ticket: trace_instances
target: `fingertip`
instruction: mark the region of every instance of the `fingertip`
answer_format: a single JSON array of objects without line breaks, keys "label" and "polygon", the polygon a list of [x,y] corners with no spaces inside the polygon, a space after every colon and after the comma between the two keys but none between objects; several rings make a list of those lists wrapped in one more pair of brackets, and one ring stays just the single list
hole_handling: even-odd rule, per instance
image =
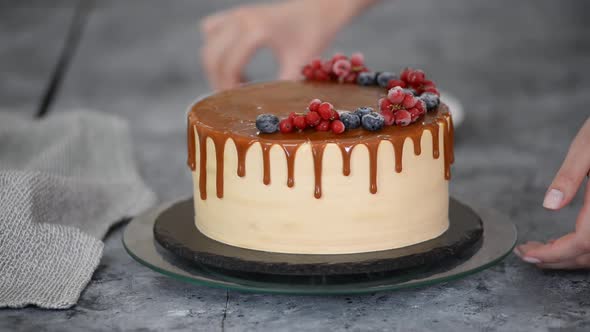
[{"label": "fingertip", "polygon": [[553,188],[546,193],[546,194],[543,201],[543,207],[550,210],[557,210],[561,208],[563,204],[565,196],[564,193],[560,190]]}]

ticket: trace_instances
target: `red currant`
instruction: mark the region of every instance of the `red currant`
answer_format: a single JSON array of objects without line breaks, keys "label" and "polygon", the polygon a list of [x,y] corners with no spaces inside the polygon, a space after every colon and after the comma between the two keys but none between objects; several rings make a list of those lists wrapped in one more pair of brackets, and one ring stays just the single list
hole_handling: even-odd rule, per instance
[{"label": "red currant", "polygon": [[388,84],[387,88],[390,89],[396,87],[406,88],[407,86],[406,82],[397,79],[393,79],[388,82]]},{"label": "red currant", "polygon": [[345,130],[345,126],[343,122],[339,120],[335,120],[331,122],[330,127],[333,133],[338,134],[340,134],[344,132]]},{"label": "red currant", "polygon": [[281,133],[291,133],[294,129],[293,122],[289,119],[288,118],[280,121],[279,125],[279,129]]},{"label": "red currant", "polygon": [[314,128],[318,131],[329,131],[330,129],[330,124],[331,124],[329,120],[323,120]]},{"label": "red currant", "polygon": [[320,122],[322,120],[320,116],[317,112],[313,111],[311,111],[306,114],[305,119],[307,123],[308,126],[313,127],[317,126]]},{"label": "red currant", "polygon": [[364,56],[362,53],[358,52],[354,53],[353,53],[350,58],[350,61],[353,67],[364,67]]},{"label": "red currant", "polygon": [[332,116],[332,111],[334,108],[332,104],[328,102],[322,102],[318,108],[318,112],[322,119],[327,120],[329,120]]},{"label": "red currant", "polygon": [[398,110],[395,114],[395,121],[396,125],[402,126],[406,126],[410,124],[412,120],[411,113],[406,110]]},{"label": "red currant", "polygon": [[413,94],[407,94],[404,98],[402,104],[405,109],[407,109],[411,108],[415,106],[417,102],[417,98],[414,97]]},{"label": "red currant", "polygon": [[407,81],[412,85],[418,85],[422,84],[425,79],[425,73],[421,70],[415,70],[408,74],[408,76]]},{"label": "red currant", "polygon": [[381,113],[384,118],[384,123],[386,126],[390,126],[394,124],[395,122],[395,118],[392,110],[382,110]]},{"label": "red currant", "polygon": [[380,98],[378,102],[380,110],[382,111],[387,110],[391,110],[393,103],[392,105],[391,101],[386,98]]},{"label": "red currant", "polygon": [[322,102],[320,99],[315,98],[309,103],[308,107],[309,111],[313,112],[317,112],[319,107]]},{"label": "red currant", "polygon": [[338,76],[341,77],[346,77],[350,72],[351,68],[351,64],[349,60],[345,59],[342,59],[335,61],[332,68],[332,72]]},{"label": "red currant", "polygon": [[302,115],[298,115],[293,119],[293,123],[295,127],[301,130],[303,130],[307,128],[307,126],[306,117]]},{"label": "red currant", "polygon": [[402,103],[405,97],[405,93],[402,88],[398,87],[397,87],[390,89],[388,92],[387,98],[390,102],[394,104],[398,104]]},{"label": "red currant", "polygon": [[413,71],[413,69],[409,67],[407,67],[403,69],[400,75],[400,80],[405,81],[403,82],[408,82],[409,76]]}]

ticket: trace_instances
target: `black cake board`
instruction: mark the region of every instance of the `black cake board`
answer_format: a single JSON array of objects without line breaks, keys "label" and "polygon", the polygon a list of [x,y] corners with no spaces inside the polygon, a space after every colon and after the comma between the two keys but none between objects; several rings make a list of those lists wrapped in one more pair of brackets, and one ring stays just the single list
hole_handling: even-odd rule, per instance
[{"label": "black cake board", "polygon": [[437,238],[417,244],[397,249],[354,254],[333,254],[327,255],[275,253],[241,248],[225,244],[209,238],[200,232],[194,223],[194,205],[192,200],[185,200],[172,205],[157,216],[153,230],[155,239],[161,246],[177,256],[186,260],[229,271],[284,275],[345,275],[394,271],[439,263],[445,260],[475,253],[483,231],[481,219],[471,208],[451,198],[449,208],[450,228]]}]

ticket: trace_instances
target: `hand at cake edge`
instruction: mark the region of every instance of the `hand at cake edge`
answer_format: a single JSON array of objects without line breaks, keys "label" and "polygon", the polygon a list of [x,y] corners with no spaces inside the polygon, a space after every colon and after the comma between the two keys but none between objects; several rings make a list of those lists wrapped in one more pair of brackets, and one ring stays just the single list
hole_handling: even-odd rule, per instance
[{"label": "hand at cake edge", "polygon": [[241,83],[243,69],[258,48],[267,46],[271,49],[278,60],[280,67],[279,78],[286,80],[298,78],[302,66],[313,57],[319,55],[330,42],[338,31],[351,19],[376,0],[290,0],[274,4],[249,5],[226,10],[204,18],[201,23],[201,30],[204,40],[204,45],[201,49],[201,61],[211,85],[215,90],[228,89]]},{"label": "hand at cake edge", "polygon": [[[555,240],[550,240],[546,244],[534,241],[530,241],[515,248],[514,252],[526,262],[536,265],[541,268],[558,269],[590,269],[590,181],[585,183],[584,202],[576,221],[575,231]],[[584,124],[574,139],[563,163],[547,192],[543,203],[544,207],[551,210],[559,210],[570,203],[583,183],[590,170],[590,116]]]}]

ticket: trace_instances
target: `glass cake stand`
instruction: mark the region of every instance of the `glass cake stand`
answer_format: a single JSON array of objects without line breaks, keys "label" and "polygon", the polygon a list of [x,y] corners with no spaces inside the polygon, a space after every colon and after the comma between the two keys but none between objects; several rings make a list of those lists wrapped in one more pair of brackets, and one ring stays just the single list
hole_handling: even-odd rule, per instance
[{"label": "glass cake stand", "polygon": [[308,295],[359,294],[426,286],[457,279],[476,273],[497,264],[512,251],[517,239],[517,232],[513,223],[506,217],[492,210],[480,209],[475,210],[483,223],[483,234],[478,244],[474,246],[469,253],[434,264],[396,271],[343,275],[297,275],[293,276],[246,272],[222,269],[186,260],[178,257],[160,246],[154,238],[153,229],[156,219],[165,211],[176,206],[178,202],[172,202],[149,211],[131,221],[124,230],[123,243],[128,253],[136,260],[154,271],[183,281],[206,286],[247,292]]}]

